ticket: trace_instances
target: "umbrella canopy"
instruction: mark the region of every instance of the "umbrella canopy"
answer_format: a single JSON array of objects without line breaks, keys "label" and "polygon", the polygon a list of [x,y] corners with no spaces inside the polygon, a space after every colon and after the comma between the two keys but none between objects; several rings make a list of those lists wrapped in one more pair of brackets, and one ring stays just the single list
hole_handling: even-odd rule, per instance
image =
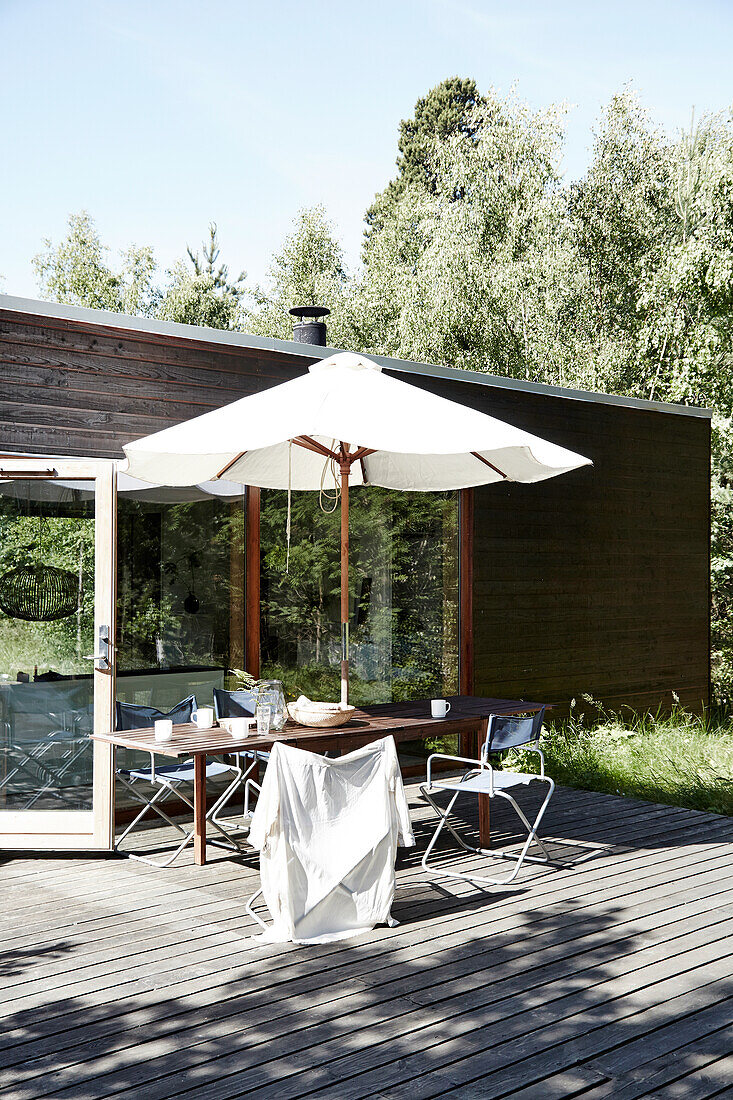
[{"label": "umbrella canopy", "polygon": [[348,523],[349,485],[369,484],[394,489],[418,491],[454,490],[500,481],[537,482],[592,463],[588,459],[485,414],[433,394],[384,373],[379,365],[364,357],[344,352],[310,366],[307,374],[126,445],[127,473],[143,481],[172,486],[193,485],[219,479],[266,488],[316,490],[322,487],[330,465],[341,486],[342,583],[341,598],[342,640],[342,700],[346,700],[348,681]]},{"label": "umbrella canopy", "polygon": [[319,489],[327,451],[337,452],[339,441],[346,441],[359,454],[350,471],[351,485],[370,484],[394,489],[428,491],[459,489],[504,480],[536,482],[591,463],[588,459],[503,422],[385,374],[377,363],[361,356],[343,352],[311,366],[307,374],[124,446],[130,475],[143,480],[168,485],[192,485],[225,476],[227,480],[267,488]]}]

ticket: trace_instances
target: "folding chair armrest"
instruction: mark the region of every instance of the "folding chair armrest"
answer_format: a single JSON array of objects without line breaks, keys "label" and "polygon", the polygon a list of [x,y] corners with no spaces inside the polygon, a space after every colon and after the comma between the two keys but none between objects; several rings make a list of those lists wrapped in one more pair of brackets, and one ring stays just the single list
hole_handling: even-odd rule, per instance
[{"label": "folding chair armrest", "polygon": [[484,770],[486,766],[482,761],[470,758],[465,758],[448,754],[438,753],[434,753],[429,756],[427,762],[427,783],[431,786],[431,773],[432,761],[435,759],[452,761],[472,765],[474,769]]}]

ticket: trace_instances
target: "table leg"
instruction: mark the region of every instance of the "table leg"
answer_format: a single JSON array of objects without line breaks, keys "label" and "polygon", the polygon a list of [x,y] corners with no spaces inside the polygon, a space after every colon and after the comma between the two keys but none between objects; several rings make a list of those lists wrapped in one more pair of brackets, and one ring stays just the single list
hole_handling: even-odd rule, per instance
[{"label": "table leg", "polygon": [[[478,799],[479,833],[479,843],[482,848],[489,849],[491,841],[490,828],[490,807],[491,801],[489,797],[485,795],[479,795]],[[479,729],[477,739],[477,755],[479,755],[486,738],[488,730],[488,718]]]},{"label": "table leg", "polygon": [[490,831],[490,798],[486,795],[479,795],[478,798],[479,829],[480,847],[486,849],[490,847],[491,840]]},{"label": "table leg", "polygon": [[204,753],[194,755],[194,860],[196,865],[204,865],[206,861],[206,757]]}]

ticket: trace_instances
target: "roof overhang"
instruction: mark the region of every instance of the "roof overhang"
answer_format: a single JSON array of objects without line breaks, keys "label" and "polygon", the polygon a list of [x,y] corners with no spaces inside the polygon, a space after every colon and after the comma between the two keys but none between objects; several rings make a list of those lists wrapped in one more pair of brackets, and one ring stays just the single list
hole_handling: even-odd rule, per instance
[{"label": "roof overhang", "polygon": [[[303,358],[306,363],[330,356],[345,349],[317,346],[290,341],[256,336],[237,331],[214,329],[70,305],[0,294],[0,309],[50,319],[67,321],[140,335],[151,335],[219,346],[234,351],[238,348]],[[368,353],[370,358],[388,370],[413,375],[459,382],[577,401],[710,419],[713,410],[703,408],[567,388],[495,375],[485,372],[401,360]]]}]

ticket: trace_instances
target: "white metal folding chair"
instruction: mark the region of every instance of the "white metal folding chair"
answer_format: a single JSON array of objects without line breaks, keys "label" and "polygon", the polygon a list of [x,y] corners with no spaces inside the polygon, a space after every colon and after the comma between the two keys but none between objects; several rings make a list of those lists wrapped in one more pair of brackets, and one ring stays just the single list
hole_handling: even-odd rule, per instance
[{"label": "white metal folding chair", "polygon": [[[490,885],[506,885],[514,881],[525,859],[545,863],[549,861],[549,855],[537,832],[556,785],[544,772],[544,757],[538,744],[544,717],[544,706],[537,714],[527,717],[492,716],[489,721],[487,735],[478,760],[442,754],[432,754],[427,761],[427,782],[420,790],[439,816],[439,822],[421,861],[424,870],[436,875]],[[527,837],[518,853],[488,850],[468,844],[449,821],[449,816],[459,796],[469,794],[473,796],[484,795],[491,799],[502,798],[511,804],[527,832]],[[491,877],[429,864],[429,858],[444,827],[448,829],[461,847],[472,854],[513,860],[514,866],[507,877]],[[540,761],[540,774],[503,771],[493,767],[489,755],[520,747],[538,754]],[[547,793],[533,821],[529,820],[509,790],[535,782],[547,785]],[[433,777],[433,763],[436,759],[471,765],[462,777]],[[444,809],[435,802],[437,792],[447,792],[452,796]],[[533,843],[541,850],[542,856],[529,856],[528,851]]]}]

